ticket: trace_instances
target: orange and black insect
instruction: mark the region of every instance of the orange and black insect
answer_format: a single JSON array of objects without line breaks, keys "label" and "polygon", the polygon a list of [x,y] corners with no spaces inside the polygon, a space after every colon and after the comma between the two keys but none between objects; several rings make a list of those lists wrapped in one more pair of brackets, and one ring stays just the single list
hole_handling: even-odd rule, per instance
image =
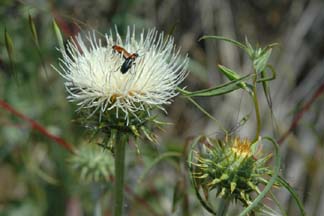
[{"label": "orange and black insect", "polygon": [[116,45],[115,45],[111,48],[115,51],[122,54],[125,60],[120,69],[121,73],[124,74],[131,68],[133,64],[135,64],[134,62],[139,55],[136,53],[131,54],[124,49],[123,47]]}]

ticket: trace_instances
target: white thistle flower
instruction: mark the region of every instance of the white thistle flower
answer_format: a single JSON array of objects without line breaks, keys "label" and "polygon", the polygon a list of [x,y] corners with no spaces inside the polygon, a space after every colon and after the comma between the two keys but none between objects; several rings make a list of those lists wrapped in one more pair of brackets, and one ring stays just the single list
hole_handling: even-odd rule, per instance
[{"label": "white thistle flower", "polygon": [[[186,77],[188,58],[184,58],[179,55],[180,52],[174,48],[174,39],[169,36],[165,37],[163,33],[159,33],[154,29],[142,31],[138,40],[136,40],[135,27],[131,32],[128,27],[126,39],[122,40],[117,30],[115,34],[110,33],[105,35],[105,46],[96,36],[94,32],[86,37],[86,41],[79,35],[73,40],[68,41],[68,45],[66,51],[61,49],[62,57],[60,66],[61,70],[57,70],[65,80],[65,85],[69,94],[68,101],[76,102],[80,109],[84,108],[94,108],[93,113],[99,110],[101,114],[107,111],[115,109],[117,119],[119,110],[122,110],[125,115],[120,115],[128,121],[130,116],[136,116],[136,112],[141,111],[146,111],[155,106],[163,109],[161,105],[170,104],[172,98],[177,95],[176,88]],[[139,55],[125,74],[121,73],[121,67],[125,61],[123,54],[116,52],[112,47],[115,45],[122,47],[131,54],[136,53]],[[88,47],[85,42],[89,43]]]}]

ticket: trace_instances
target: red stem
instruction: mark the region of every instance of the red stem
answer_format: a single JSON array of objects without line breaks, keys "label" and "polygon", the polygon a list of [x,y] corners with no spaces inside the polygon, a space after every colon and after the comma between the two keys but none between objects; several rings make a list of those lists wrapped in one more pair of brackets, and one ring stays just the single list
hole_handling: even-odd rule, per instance
[{"label": "red stem", "polygon": [[54,141],[63,147],[71,153],[74,153],[73,146],[65,141],[65,140],[57,136],[52,134],[49,132],[41,125],[32,119],[23,114],[19,112],[7,103],[4,101],[0,99],[0,106],[12,114],[25,121],[29,123],[32,128],[38,131],[42,134]]},{"label": "red stem", "polygon": [[313,95],[309,101],[307,101],[297,114],[295,116],[289,128],[281,137],[277,142],[280,144],[284,142],[284,141],[292,131],[292,130],[296,128],[300,120],[303,116],[309,109],[311,106],[315,101],[324,91],[324,82],[323,82],[316,91]]}]

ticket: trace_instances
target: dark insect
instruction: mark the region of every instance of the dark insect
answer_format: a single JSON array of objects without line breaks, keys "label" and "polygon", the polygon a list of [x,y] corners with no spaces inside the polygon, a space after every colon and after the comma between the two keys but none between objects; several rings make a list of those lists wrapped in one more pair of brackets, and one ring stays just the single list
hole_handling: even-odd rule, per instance
[{"label": "dark insect", "polygon": [[131,68],[133,64],[135,64],[134,62],[139,55],[136,53],[131,54],[125,50],[125,49],[120,46],[116,45],[115,45],[111,48],[115,51],[122,54],[125,60],[120,69],[121,73],[124,74]]}]

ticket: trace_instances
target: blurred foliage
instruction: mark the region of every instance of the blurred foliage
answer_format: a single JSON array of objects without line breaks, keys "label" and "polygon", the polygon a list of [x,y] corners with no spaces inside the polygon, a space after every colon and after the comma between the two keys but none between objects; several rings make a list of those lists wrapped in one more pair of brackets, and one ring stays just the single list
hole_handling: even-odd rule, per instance
[{"label": "blurred foliage", "polygon": [[[59,54],[56,49],[58,44],[52,22],[55,19],[65,38],[69,37],[82,30],[96,29],[101,32],[105,32],[116,25],[121,31],[129,25],[135,25],[139,29],[153,27],[166,32],[173,32],[177,45],[181,46],[184,53],[189,52],[191,60],[189,69],[191,73],[185,84],[193,90],[207,88],[224,82],[223,78],[217,70],[217,64],[225,65],[231,68],[248,71],[252,68],[246,57],[234,47],[210,40],[198,41],[202,35],[222,35],[242,41],[247,37],[252,41],[259,41],[264,45],[278,40],[281,46],[271,59],[277,70],[278,79],[271,84],[274,113],[276,118],[272,118],[265,99],[260,106],[266,114],[262,117],[263,133],[281,134],[288,128],[294,116],[312,96],[317,88],[323,83],[324,29],[322,28],[324,21],[324,3],[320,0],[233,1],[195,0],[183,1],[163,0],[124,0],[96,1],[56,0],[41,1],[31,0],[1,0],[0,6],[0,99],[10,104],[18,111],[40,123],[48,132],[63,138],[76,147],[93,143],[82,127],[75,123],[74,105],[67,102],[63,82],[59,75],[50,67],[57,64]],[[79,181],[79,174],[72,169],[68,161],[72,155],[48,137],[32,129],[28,123],[0,108],[0,215],[90,215],[95,211],[93,203],[98,197],[97,188]],[[137,155],[135,143],[131,143],[127,153],[128,168],[126,179],[126,194],[127,212],[132,215],[201,215],[203,211],[198,201],[191,198],[194,192],[186,175],[185,156],[180,158],[169,157],[156,164],[139,183],[139,178],[161,153],[172,151],[184,155],[188,147],[187,138],[204,133],[215,136],[223,135],[219,128],[190,103],[178,97],[173,105],[169,107],[167,121],[173,122],[174,126],[166,127],[166,131],[159,134],[159,144],[153,146],[146,143],[140,144],[141,156]],[[324,126],[323,97],[318,97],[281,147],[284,165],[284,175],[297,190],[303,201],[309,215],[322,215],[324,198],[323,131]],[[226,129],[235,128],[239,120],[251,112],[244,93],[231,94],[211,100],[197,97],[197,102],[220,120]],[[278,198],[292,216],[298,214],[298,209],[288,194],[280,192]],[[111,213],[109,206],[112,201],[111,188],[107,186],[108,194],[100,194],[105,215]],[[253,117],[235,132],[246,136],[254,129]],[[12,50],[9,56],[7,50],[12,39]]]}]

